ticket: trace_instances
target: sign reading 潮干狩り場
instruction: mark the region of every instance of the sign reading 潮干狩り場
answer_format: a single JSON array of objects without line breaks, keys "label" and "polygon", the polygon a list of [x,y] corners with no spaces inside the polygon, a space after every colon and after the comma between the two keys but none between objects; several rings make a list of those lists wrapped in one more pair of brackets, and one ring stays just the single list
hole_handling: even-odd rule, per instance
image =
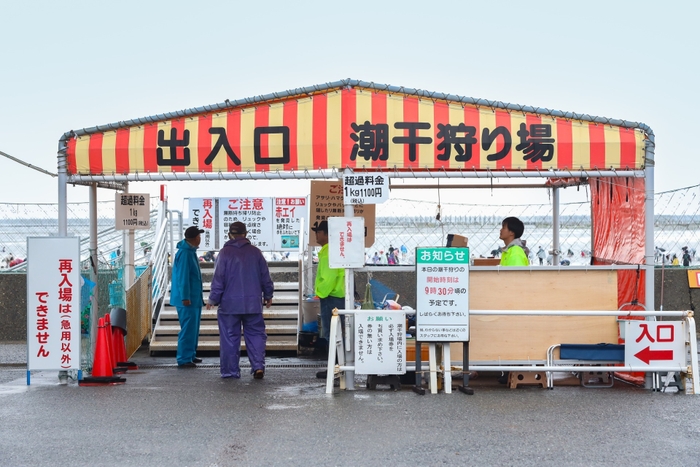
[{"label": "sign reading \u6f6e\u5e72\u72e9\u308a\u5834", "polygon": [[443,248],[417,248],[416,255],[417,304],[416,327],[418,341],[433,342],[465,342],[469,340],[469,248]]}]

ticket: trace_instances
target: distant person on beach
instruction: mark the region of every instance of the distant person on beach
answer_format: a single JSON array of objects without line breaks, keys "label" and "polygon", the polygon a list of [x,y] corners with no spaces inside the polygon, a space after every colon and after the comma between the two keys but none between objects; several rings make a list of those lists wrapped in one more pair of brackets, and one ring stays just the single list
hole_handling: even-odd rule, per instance
[{"label": "distant person on beach", "polygon": [[374,265],[378,265],[381,263],[381,259],[378,253],[378,252],[375,251],[372,261]]},{"label": "distant person on beach", "polygon": [[546,257],[546,253],[542,247],[540,245],[538,252],[537,251],[537,256],[539,260],[539,265],[543,265],[544,260]]},{"label": "distant person on beach", "polygon": [[687,247],[683,247],[683,253],[682,258],[683,266],[687,267],[690,266],[691,260],[691,256],[689,251]]},{"label": "distant person on beach", "polygon": [[679,260],[676,254],[674,252],[672,259],[672,266],[679,266],[680,264]]}]

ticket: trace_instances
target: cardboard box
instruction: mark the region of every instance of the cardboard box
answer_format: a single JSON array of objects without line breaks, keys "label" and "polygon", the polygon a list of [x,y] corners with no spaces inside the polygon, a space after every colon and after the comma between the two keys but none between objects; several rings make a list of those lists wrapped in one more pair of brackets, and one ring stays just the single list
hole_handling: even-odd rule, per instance
[{"label": "cardboard box", "polygon": [[473,262],[473,266],[496,266],[500,265],[500,258],[474,258]]},{"label": "cardboard box", "polygon": [[448,234],[446,247],[468,247],[468,238],[460,235],[454,234]]},{"label": "cardboard box", "polygon": [[[415,346],[415,338],[406,339],[406,361],[410,361],[415,362],[416,351]],[[429,343],[421,343],[421,360],[426,363],[429,359]]]}]

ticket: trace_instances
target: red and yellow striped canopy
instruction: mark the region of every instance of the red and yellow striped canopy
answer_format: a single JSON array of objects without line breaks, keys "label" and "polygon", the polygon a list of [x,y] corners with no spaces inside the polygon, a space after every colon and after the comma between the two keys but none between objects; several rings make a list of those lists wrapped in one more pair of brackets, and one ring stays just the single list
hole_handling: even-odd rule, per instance
[{"label": "red and yellow striped canopy", "polygon": [[74,137],[68,141],[67,159],[69,175],[107,175],[145,173],[172,173],[294,171],[353,168],[363,170],[381,169],[422,171],[435,170],[502,171],[642,169],[644,159],[644,133],[640,130],[598,123],[483,107],[360,88],[343,88],[309,95],[305,94],[267,102]]}]

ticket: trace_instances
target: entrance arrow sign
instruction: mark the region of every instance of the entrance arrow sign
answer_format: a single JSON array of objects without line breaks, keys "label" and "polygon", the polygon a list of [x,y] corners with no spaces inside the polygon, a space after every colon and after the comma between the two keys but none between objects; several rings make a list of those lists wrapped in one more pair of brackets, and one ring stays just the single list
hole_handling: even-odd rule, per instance
[{"label": "entrance arrow sign", "polygon": [[651,350],[649,346],[635,354],[635,357],[648,364],[653,360],[660,361],[673,360],[673,350]]}]

